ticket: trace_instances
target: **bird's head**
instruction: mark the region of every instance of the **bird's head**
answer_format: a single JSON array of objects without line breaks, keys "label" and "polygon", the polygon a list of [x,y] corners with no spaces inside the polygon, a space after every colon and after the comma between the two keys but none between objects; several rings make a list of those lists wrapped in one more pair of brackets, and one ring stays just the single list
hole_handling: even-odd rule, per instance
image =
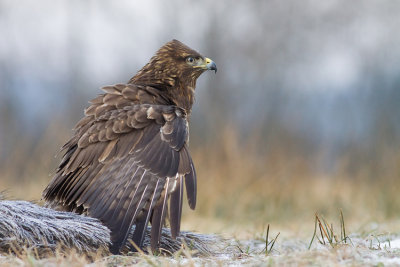
[{"label": "bird's head", "polygon": [[151,59],[149,63],[144,66],[130,81],[133,83],[143,83],[147,85],[160,85],[177,86],[178,84],[186,86],[194,87],[197,79],[201,74],[207,70],[212,70],[217,71],[216,64],[210,59],[203,56],[196,51],[190,48],[179,41],[174,39],[161,47]]}]

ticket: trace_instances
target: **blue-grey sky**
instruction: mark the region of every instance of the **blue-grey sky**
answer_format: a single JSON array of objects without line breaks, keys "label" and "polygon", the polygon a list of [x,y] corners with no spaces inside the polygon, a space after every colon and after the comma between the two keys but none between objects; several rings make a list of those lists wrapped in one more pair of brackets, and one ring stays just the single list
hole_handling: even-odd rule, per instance
[{"label": "blue-grey sky", "polygon": [[63,119],[70,126],[79,119],[86,102],[97,94],[102,85],[125,82],[144,64],[162,44],[175,37],[217,62],[218,75],[205,74],[199,80],[196,94],[197,100],[193,117],[194,127],[220,127],[213,122],[224,116],[229,123],[235,123],[244,133],[255,129],[279,127],[280,131],[300,136],[317,145],[345,146],[349,143],[369,140],[380,120],[386,120],[395,135],[399,134],[400,115],[398,87],[400,83],[400,15],[400,1],[348,1],[340,0],[318,1],[185,1],[181,0],[161,1],[105,1],[51,0],[29,1],[0,0],[0,112],[0,143],[6,143],[6,129],[13,120],[16,131],[38,133],[55,117]]}]

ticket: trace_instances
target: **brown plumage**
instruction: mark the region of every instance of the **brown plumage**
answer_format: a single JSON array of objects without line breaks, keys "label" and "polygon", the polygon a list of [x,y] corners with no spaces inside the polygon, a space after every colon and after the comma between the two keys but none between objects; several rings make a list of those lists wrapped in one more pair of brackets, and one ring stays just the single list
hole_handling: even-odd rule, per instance
[{"label": "brown plumage", "polygon": [[120,84],[102,87],[104,93],[90,101],[90,105],[85,111],[85,116],[77,123],[73,137],[63,147],[65,154],[52,180],[43,193],[44,199],[50,204],[56,204],[66,210],[84,213],[100,219],[111,231],[111,252],[118,253],[128,238],[131,227],[135,224],[135,230],[131,238],[140,247],[143,241],[144,231],[150,221],[152,226],[151,237],[152,250],[157,248],[163,223],[165,219],[169,199],[169,219],[172,236],[176,237],[179,233],[182,207],[183,189],[185,185],[190,208],[194,209],[196,204],[196,175],[193,163],[188,150],[188,119],[194,99],[194,91],[197,79],[206,69],[217,70],[214,62],[176,40],[163,45],[146,65],[126,84]]}]

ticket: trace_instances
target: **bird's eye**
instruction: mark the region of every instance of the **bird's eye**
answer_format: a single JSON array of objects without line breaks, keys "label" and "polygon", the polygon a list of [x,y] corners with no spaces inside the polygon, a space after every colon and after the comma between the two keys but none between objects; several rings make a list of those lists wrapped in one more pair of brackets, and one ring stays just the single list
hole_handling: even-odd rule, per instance
[{"label": "bird's eye", "polygon": [[186,60],[188,63],[192,63],[196,60],[192,57],[187,57]]}]

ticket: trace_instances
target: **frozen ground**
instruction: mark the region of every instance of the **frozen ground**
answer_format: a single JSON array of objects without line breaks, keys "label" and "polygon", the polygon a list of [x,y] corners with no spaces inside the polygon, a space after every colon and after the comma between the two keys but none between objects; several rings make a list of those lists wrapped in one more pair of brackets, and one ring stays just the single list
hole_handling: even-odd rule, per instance
[{"label": "frozen ground", "polygon": [[[69,267],[78,266],[130,266],[134,264],[140,266],[282,266],[400,266],[400,238],[399,225],[396,221],[382,228],[394,229],[394,233],[377,234],[381,231],[379,224],[375,223],[362,227],[354,234],[347,236],[346,243],[335,235],[346,236],[343,217],[341,221],[343,225],[337,233],[333,232],[333,226],[328,227],[323,217],[315,217],[324,222],[324,227],[318,227],[315,223],[316,235],[310,248],[311,237],[298,237],[302,232],[283,232],[287,228],[282,227],[282,234],[271,249],[272,244],[270,242],[266,253],[265,234],[263,230],[261,234],[249,234],[250,239],[239,239],[225,238],[212,234],[199,234],[187,232],[182,232],[182,239],[179,243],[168,239],[169,233],[164,231],[161,244],[168,245],[161,248],[173,248],[168,256],[158,256],[138,253],[128,256],[111,256],[103,257],[98,253],[100,247],[108,246],[108,234],[95,219],[84,217],[71,213],[59,212],[41,207],[25,201],[0,201],[0,248],[3,248],[3,255],[0,254],[0,266],[65,266]],[[87,252],[91,258],[73,251],[66,250],[58,245],[57,240],[70,244],[76,250]],[[320,242],[322,231],[327,236],[332,236],[341,240],[329,243],[324,239],[325,244]],[[52,248],[52,254],[40,254],[40,247]],[[181,248],[182,243],[188,247],[192,249]],[[16,254],[8,254],[9,248]],[[274,236],[270,235],[269,241],[278,233],[274,232]],[[99,241],[93,245],[93,240]],[[95,231],[96,238],[92,237]],[[43,255],[52,255],[47,258]]]},{"label": "frozen ground", "polygon": [[116,266],[129,266],[133,264],[140,266],[284,266],[387,266],[400,266],[400,235],[385,235],[362,237],[356,235],[350,236],[351,241],[346,244],[339,245],[333,248],[329,244],[325,245],[314,242],[310,250],[308,249],[309,241],[292,239],[278,240],[273,249],[267,256],[265,253],[265,243],[261,240],[227,240],[227,243],[220,244],[222,251],[213,256],[205,257],[195,257],[191,255],[189,251],[183,250],[170,257],[142,255],[126,256],[111,256],[99,259],[92,263],[88,263],[84,261],[79,262],[79,258],[74,257],[63,259],[55,258],[36,260],[32,257],[22,260],[15,257],[7,256],[2,256],[0,259],[2,266],[25,266],[28,260],[30,266],[72,266]]},{"label": "frozen ground", "polygon": [[175,256],[174,258],[156,257],[147,257],[146,260],[139,260],[135,257],[130,259],[126,257],[110,257],[94,263],[90,266],[95,266],[106,263],[106,264],[115,263],[123,265],[125,264],[140,263],[144,265],[151,265],[155,266],[164,265],[174,265],[178,266],[182,265],[201,266],[256,266],[260,265],[265,266],[339,266],[400,266],[400,236],[396,235],[391,235],[369,236],[365,238],[356,235],[350,236],[351,241],[347,244],[339,245],[333,248],[329,245],[323,245],[316,242],[308,250],[309,241],[290,239],[277,241],[273,249],[269,255],[265,255],[265,242],[261,240],[230,240],[228,245],[224,248],[224,252],[212,257],[205,257]]}]

